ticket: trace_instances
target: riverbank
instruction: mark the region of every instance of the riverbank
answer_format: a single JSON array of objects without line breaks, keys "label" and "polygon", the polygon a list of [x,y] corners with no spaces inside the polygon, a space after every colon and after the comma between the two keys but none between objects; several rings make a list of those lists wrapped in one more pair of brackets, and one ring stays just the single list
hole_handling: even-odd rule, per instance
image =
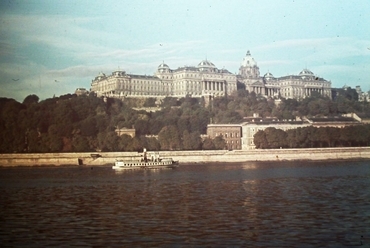
[{"label": "riverbank", "polygon": [[[255,150],[244,151],[240,150],[229,151],[225,150],[207,151],[160,151],[161,157],[171,157],[181,163],[225,162],[271,161],[287,161],[310,160],[347,160],[370,159],[370,147],[352,147],[348,148],[320,148],[298,149],[277,149]],[[78,165],[97,166],[113,164],[117,158],[130,159],[139,157],[141,153],[133,152],[101,152],[97,153],[47,153],[25,154],[0,154],[0,167],[27,166],[39,166],[52,165],[56,166],[63,165]]]}]

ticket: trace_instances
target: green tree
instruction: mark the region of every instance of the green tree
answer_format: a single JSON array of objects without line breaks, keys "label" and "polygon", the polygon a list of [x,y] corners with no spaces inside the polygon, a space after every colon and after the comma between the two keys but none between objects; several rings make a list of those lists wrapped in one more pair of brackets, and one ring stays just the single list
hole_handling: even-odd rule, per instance
[{"label": "green tree", "polygon": [[204,139],[202,145],[202,149],[205,150],[215,150],[215,146],[213,140],[210,138],[208,137]]},{"label": "green tree", "polygon": [[263,130],[259,130],[254,136],[254,143],[256,148],[259,149],[265,149],[269,147],[268,140],[267,142],[266,134]]},{"label": "green tree", "polygon": [[131,145],[133,141],[133,139],[130,135],[124,134],[119,137],[119,143],[118,147],[120,151],[132,151],[132,147]]},{"label": "green tree", "polygon": [[163,150],[173,150],[180,149],[181,145],[181,141],[179,133],[177,127],[173,125],[169,125],[171,126],[166,126],[162,128],[158,135],[158,139],[160,143],[162,151]]},{"label": "green tree", "polygon": [[227,148],[226,146],[226,142],[222,136],[218,136],[213,139],[214,146],[216,150],[222,150]]},{"label": "green tree", "polygon": [[98,138],[99,146],[100,150],[107,152],[119,151],[119,138],[114,131],[109,131],[101,133],[98,134]]},{"label": "green tree", "polygon": [[202,146],[202,142],[200,136],[201,135],[197,132],[188,133],[190,132],[186,130],[184,130],[183,135],[183,149],[186,150],[197,150],[201,148]]},{"label": "green tree", "polygon": [[278,148],[287,147],[287,136],[286,132],[280,129],[277,129],[273,127],[269,127],[265,129],[266,138],[268,145],[269,148]]},{"label": "green tree", "polygon": [[34,103],[37,104],[39,100],[39,97],[37,95],[31,94],[33,95],[29,95],[24,99],[23,104],[26,105],[30,105]]},{"label": "green tree", "polygon": [[89,141],[88,140],[85,136],[79,135],[75,135],[73,138],[73,142],[72,147],[73,145],[73,151],[78,152],[84,152],[93,151],[89,145]]}]

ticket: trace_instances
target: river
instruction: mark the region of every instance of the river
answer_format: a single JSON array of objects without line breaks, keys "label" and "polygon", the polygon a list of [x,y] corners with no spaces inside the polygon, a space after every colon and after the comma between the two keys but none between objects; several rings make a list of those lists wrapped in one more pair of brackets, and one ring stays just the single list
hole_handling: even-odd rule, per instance
[{"label": "river", "polygon": [[345,161],[299,162],[267,162],[182,164],[179,168],[158,170],[137,170],[117,172],[108,167],[85,167],[81,166],[0,168],[0,242],[2,247],[49,247],[53,246],[100,247],[344,247],[355,246],[370,247],[370,161]]}]

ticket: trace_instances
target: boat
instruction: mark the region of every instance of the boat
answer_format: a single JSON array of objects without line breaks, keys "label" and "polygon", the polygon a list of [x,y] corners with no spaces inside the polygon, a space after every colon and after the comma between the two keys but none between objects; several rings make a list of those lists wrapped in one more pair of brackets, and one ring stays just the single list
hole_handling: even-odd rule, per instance
[{"label": "boat", "polygon": [[175,168],[179,166],[179,161],[175,161],[171,158],[162,158],[159,156],[159,152],[154,152],[148,153],[144,147],[143,154],[143,155],[138,158],[134,159],[126,159],[120,158],[116,159],[115,163],[112,167],[112,169],[118,170],[127,169],[152,169],[171,168]]}]

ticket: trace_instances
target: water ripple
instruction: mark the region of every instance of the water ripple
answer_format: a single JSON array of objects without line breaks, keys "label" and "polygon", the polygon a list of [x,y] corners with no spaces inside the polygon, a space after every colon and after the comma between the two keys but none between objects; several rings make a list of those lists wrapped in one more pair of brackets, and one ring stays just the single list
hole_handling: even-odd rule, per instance
[{"label": "water ripple", "polygon": [[106,167],[89,168],[81,167],[25,168],[14,168],[0,169],[0,223],[0,240],[3,247],[29,247],[74,246],[82,247],[101,246],[122,247],[126,246],[179,247],[187,246],[198,247],[341,247],[356,246],[369,247],[370,221],[370,162],[365,162],[321,163],[273,163],[184,165],[175,170],[147,171],[132,171],[118,174]]}]

